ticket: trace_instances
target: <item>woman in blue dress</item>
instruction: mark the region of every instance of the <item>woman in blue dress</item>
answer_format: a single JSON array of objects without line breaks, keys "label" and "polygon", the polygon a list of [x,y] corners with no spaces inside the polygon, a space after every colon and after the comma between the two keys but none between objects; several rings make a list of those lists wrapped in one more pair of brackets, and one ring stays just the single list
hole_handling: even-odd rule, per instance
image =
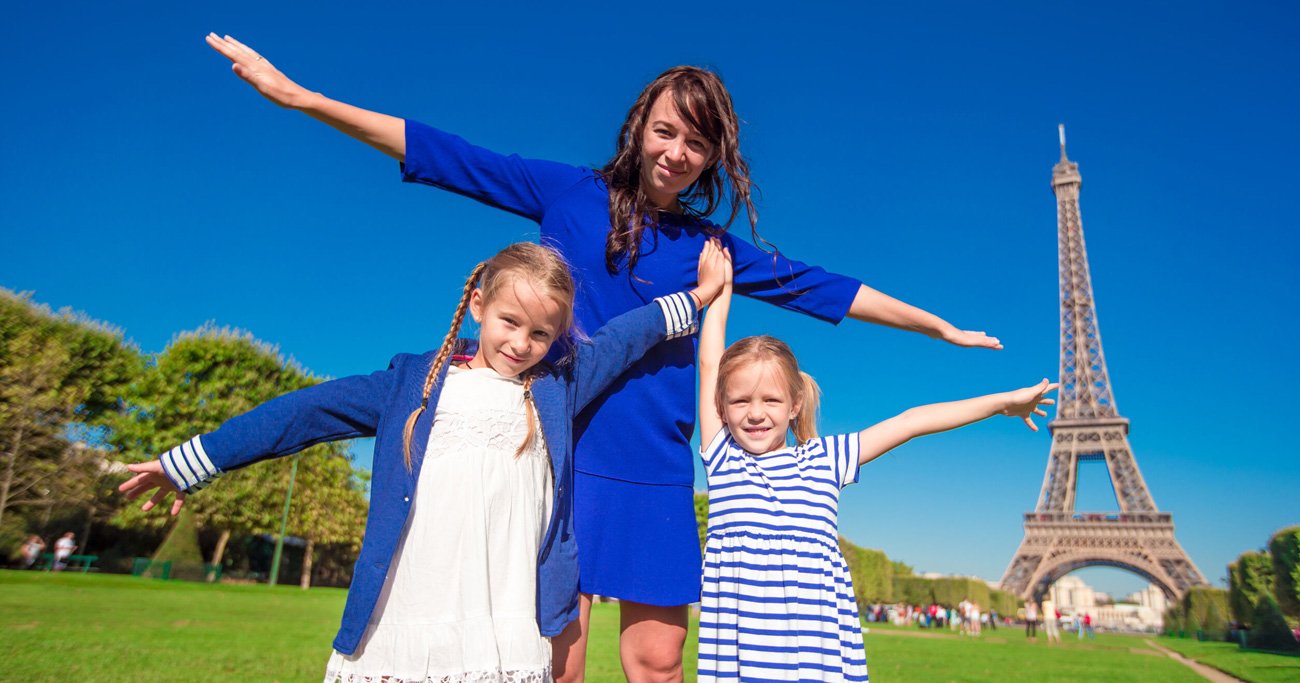
[{"label": "woman in blue dress", "polygon": [[[559,248],[571,263],[579,285],[575,313],[582,329],[598,329],[609,319],[693,282],[700,250],[709,236],[720,236],[735,260],[735,292],[834,323],[847,317],[917,332],[961,346],[1000,348],[997,338],[959,329],[938,317],[865,286],[860,281],[793,260],[725,233],[731,222],[746,208],[754,241],[761,242],[754,227],[748,171],[738,147],[738,121],[725,88],[714,73],[692,67],[672,68],[648,85],[628,112],[613,159],[600,170],[495,153],[427,125],[354,107],[313,92],[293,82],[257,52],[231,38],[208,35],[208,44],[232,61],[234,73],[275,104],[307,114],[401,161],[402,180],[447,189],[538,222],[542,240]],[[583,600],[580,618],[553,640],[555,677],[561,681],[582,681],[591,595],[618,597],[621,608],[620,656],[628,681],[680,681],[688,604],[699,600],[701,563],[693,506],[694,456],[689,443],[695,427],[695,336],[659,344],[578,416],[575,426],[575,519]],[[728,194],[727,221],[720,225],[708,220]]]}]

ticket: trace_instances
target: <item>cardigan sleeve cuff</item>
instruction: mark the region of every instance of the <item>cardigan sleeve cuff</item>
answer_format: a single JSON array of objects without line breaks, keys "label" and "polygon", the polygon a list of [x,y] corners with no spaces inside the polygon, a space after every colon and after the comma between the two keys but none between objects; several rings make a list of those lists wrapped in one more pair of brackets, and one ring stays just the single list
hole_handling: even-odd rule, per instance
[{"label": "cardigan sleeve cuff", "polygon": [[692,335],[699,329],[697,312],[694,299],[688,292],[678,292],[667,296],[659,297],[654,300],[660,307],[664,315],[666,324],[666,339],[669,340]]},{"label": "cardigan sleeve cuff", "polygon": [[214,466],[205,451],[200,437],[196,437],[174,448],[159,456],[159,460],[166,476],[179,491],[186,493],[193,493],[200,490],[223,473]]}]

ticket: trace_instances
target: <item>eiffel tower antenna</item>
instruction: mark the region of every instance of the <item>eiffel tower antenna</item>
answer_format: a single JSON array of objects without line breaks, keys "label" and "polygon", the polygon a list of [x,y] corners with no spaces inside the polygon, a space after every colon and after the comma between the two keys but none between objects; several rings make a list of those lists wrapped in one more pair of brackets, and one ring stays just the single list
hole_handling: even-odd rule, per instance
[{"label": "eiffel tower antenna", "polygon": [[[1025,514],[1025,537],[1002,579],[1002,588],[1028,599],[1039,599],[1057,579],[1081,567],[1112,566],[1132,571],[1158,586],[1171,599],[1181,597],[1190,587],[1207,583],[1175,538],[1171,514],[1159,512],[1138,467],[1128,441],[1129,420],[1121,416],[1115,404],[1100,335],[1079,206],[1081,179],[1077,164],[1066,157],[1064,123],[1058,126],[1061,156],[1052,173],[1052,186],[1057,199],[1060,302],[1060,386],[1056,417],[1049,424],[1053,443],[1035,511]],[[1105,462],[1117,500],[1119,511],[1083,512],[1075,510],[1079,464],[1087,462]]]}]

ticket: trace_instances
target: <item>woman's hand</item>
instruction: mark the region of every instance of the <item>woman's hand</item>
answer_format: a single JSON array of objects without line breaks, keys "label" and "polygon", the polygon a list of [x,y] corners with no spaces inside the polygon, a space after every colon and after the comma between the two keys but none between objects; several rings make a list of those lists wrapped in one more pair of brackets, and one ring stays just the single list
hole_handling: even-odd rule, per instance
[{"label": "woman's hand", "polygon": [[1058,388],[1058,383],[1050,383],[1046,378],[1036,385],[1006,393],[1007,405],[999,412],[1004,415],[1021,418],[1032,431],[1038,431],[1038,426],[1032,421],[1032,416],[1036,415],[1046,417],[1046,412],[1039,406],[1054,405],[1055,401],[1049,398],[1044,398],[1046,394]]},{"label": "woman's hand", "polygon": [[701,251],[698,266],[698,285],[691,293],[696,296],[701,308],[709,305],[724,289],[731,286],[733,278],[733,267],[730,252],[722,246],[721,241],[715,237],[708,240]]},{"label": "woman's hand", "polygon": [[941,339],[956,346],[986,348],[1000,350],[1003,346],[998,338],[989,336],[984,331],[976,331],[960,330],[954,327],[943,331],[940,335]]},{"label": "woman's hand", "polygon": [[229,36],[219,37],[214,33],[209,33],[205,41],[214,49],[231,60],[234,73],[253,87],[262,95],[279,106],[287,108],[296,108],[311,92],[295,83],[277,69],[266,59],[255,51]]},{"label": "woman's hand", "polygon": [[186,494],[177,490],[164,473],[160,462],[156,460],[126,465],[129,471],[136,473],[134,477],[119,486],[118,490],[126,494],[128,500],[133,500],[155,489],[159,489],[142,505],[141,510],[148,511],[164,501],[169,494],[176,493],[176,498],[171,507],[170,514],[176,516],[183,506]]}]

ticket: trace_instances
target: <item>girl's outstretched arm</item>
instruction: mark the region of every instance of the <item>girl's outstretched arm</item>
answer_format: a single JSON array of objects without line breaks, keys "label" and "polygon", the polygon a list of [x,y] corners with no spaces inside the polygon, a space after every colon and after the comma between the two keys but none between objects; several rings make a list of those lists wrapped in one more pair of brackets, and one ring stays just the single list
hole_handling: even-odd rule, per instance
[{"label": "girl's outstretched arm", "polygon": [[261,55],[228,35],[222,38],[211,32],[206,38],[208,45],[232,61],[232,71],[269,100],[279,106],[300,111],[400,161],[406,160],[405,123],[403,119],[363,109],[330,99],[319,93],[310,91],[291,80]]},{"label": "girl's outstretched arm", "polygon": [[1033,415],[1046,416],[1041,406],[1055,404],[1053,399],[1045,398],[1046,394],[1056,389],[1058,385],[1043,379],[1039,384],[1017,390],[952,402],[933,404],[917,407],[865,429],[859,433],[860,452],[859,466],[916,437],[954,429],[1000,414],[1021,418],[1031,430],[1038,431],[1032,419]]},{"label": "girl's outstretched arm", "polygon": [[1002,345],[999,340],[980,331],[961,330],[936,315],[905,303],[862,284],[851,305],[848,315],[853,319],[921,333],[959,346],[1001,349]]},{"label": "girl's outstretched arm", "polygon": [[700,272],[707,268],[706,261],[721,260],[724,265],[724,276],[722,289],[708,309],[701,330],[699,349],[700,398],[698,402],[701,448],[707,448],[723,425],[716,401],[716,386],[720,360],[726,348],[726,326],[733,285],[732,266],[729,252],[723,248],[717,239],[710,239],[700,256]]}]

